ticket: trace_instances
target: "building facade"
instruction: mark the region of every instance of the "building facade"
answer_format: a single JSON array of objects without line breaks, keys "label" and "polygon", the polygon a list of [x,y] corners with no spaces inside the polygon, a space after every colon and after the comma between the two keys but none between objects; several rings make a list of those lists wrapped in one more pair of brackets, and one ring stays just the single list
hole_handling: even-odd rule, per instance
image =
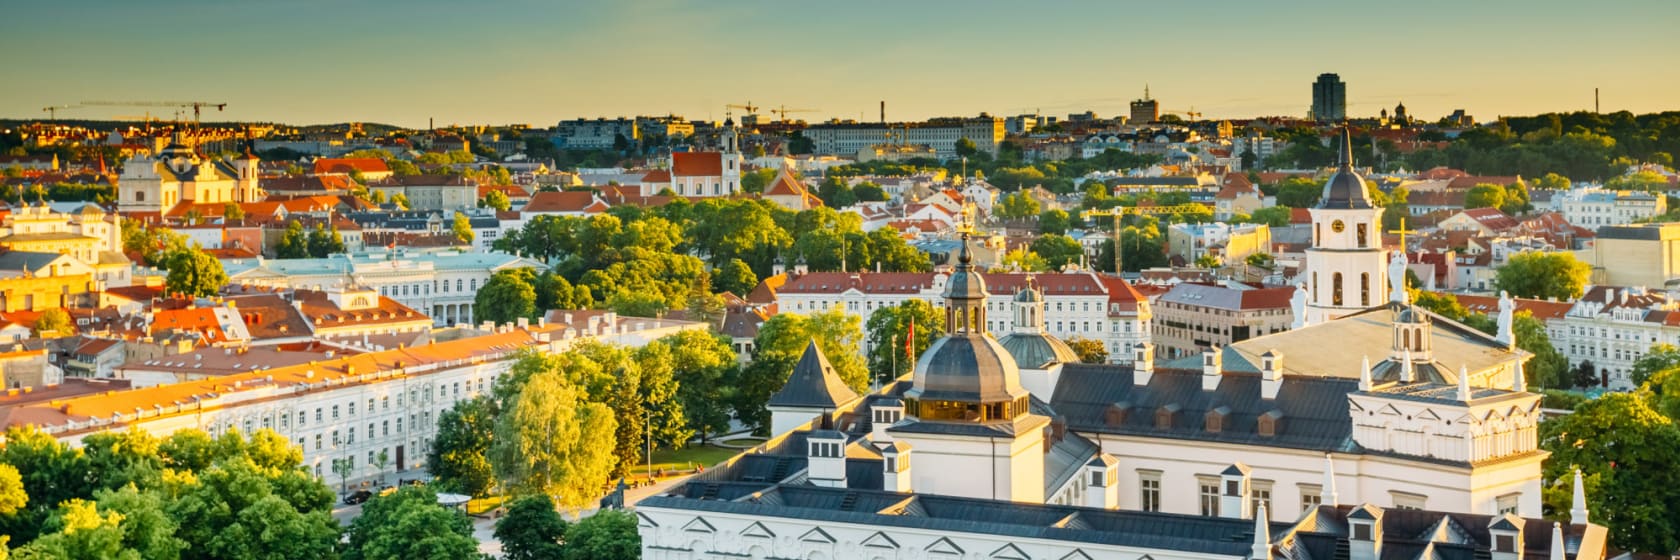
[{"label": "building facade", "polygon": [[940,158],[957,157],[956,144],[965,138],[975,143],[978,149],[995,155],[1005,136],[1004,119],[983,114],[975,118],[941,118],[915,123],[887,123],[831,122],[811,125],[804,130],[804,136],[813,140],[815,154],[854,156],[867,148],[882,143],[885,139],[892,138],[892,143],[931,146]]},{"label": "building facade", "polygon": [[1262,287],[1243,284],[1215,285],[1196,283],[1182,283],[1174,286],[1155,301],[1151,330],[1153,343],[1162,357],[1177,357],[1198,354],[1215,346],[1221,346],[1290,329],[1294,321],[1290,300],[1296,290],[1291,287]]},{"label": "building facade", "polygon": [[163,212],[183,202],[220,204],[230,202],[257,202],[263,199],[259,178],[259,159],[248,150],[242,155],[230,160],[210,159],[175,141],[161,150],[156,157],[136,156],[125,164],[118,183],[118,211],[123,212]]},{"label": "building facade", "polygon": [[1601,226],[1630,224],[1667,213],[1667,204],[1664,196],[1632,191],[1612,191],[1599,188],[1582,188],[1559,192],[1552,204],[1561,211],[1566,221],[1573,225],[1591,228]]},{"label": "building facade", "polygon": [[1307,250],[1306,269],[1308,298],[1305,321],[1310,324],[1317,324],[1369,308],[1388,299],[1388,285],[1382,241],[1381,216],[1383,209],[1371,203],[1365,181],[1353,169],[1350,132],[1345,126],[1342,130],[1338,171],[1327,181],[1318,205],[1309,210],[1312,222],[1312,245]]},{"label": "building facade", "polygon": [[353,285],[375,290],[407,307],[424,312],[431,316],[436,327],[474,323],[473,306],[477,292],[496,271],[514,268],[542,269],[546,266],[537,261],[497,252],[404,251],[352,254],[337,254],[324,258],[286,259],[230,259],[224,263],[230,283],[269,287],[318,290],[338,285]]},{"label": "building facade", "polygon": [[1333,73],[1320,74],[1312,86],[1312,99],[1311,118],[1322,123],[1333,123],[1342,121],[1347,118],[1346,109],[1346,85],[1337,74]]}]

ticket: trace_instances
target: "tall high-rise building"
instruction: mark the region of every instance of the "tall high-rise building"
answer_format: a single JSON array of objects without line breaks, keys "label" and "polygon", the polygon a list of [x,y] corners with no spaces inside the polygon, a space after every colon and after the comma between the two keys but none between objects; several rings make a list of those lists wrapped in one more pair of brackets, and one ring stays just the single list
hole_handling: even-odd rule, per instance
[{"label": "tall high-rise building", "polygon": [[1312,95],[1313,99],[1311,113],[1313,119],[1320,122],[1334,122],[1344,120],[1346,116],[1346,84],[1334,73],[1325,73],[1319,75],[1312,87]]},{"label": "tall high-rise building", "polygon": [[1132,101],[1130,105],[1130,116],[1128,122],[1135,124],[1153,123],[1159,121],[1159,103],[1150,97],[1149,90],[1146,84],[1144,98]]}]

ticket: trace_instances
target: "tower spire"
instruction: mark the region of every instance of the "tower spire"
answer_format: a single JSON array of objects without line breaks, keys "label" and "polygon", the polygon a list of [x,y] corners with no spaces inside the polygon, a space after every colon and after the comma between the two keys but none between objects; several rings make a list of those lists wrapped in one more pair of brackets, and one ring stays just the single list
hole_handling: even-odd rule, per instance
[{"label": "tower spire", "polygon": [[1338,495],[1335,483],[1334,465],[1331,455],[1326,452],[1320,499],[1321,505],[1338,506]]},{"label": "tower spire", "polygon": [[1261,501],[1254,515],[1254,522],[1253,541],[1251,545],[1250,560],[1270,560],[1272,556],[1267,512],[1265,502]]},{"label": "tower spire", "polygon": [[1586,504],[1582,473],[1578,466],[1574,470],[1572,505],[1570,513],[1571,524],[1585,524],[1589,523],[1589,513]]},{"label": "tower spire", "polygon": [[1462,401],[1467,401],[1471,400],[1471,392],[1469,382],[1469,376],[1467,366],[1461,365],[1461,370],[1459,374],[1457,393],[1457,400]]},{"label": "tower spire", "polygon": [[1349,126],[1345,122],[1341,129],[1340,148],[1338,159],[1338,167],[1343,170],[1351,170],[1353,166],[1351,140],[1351,134]]}]

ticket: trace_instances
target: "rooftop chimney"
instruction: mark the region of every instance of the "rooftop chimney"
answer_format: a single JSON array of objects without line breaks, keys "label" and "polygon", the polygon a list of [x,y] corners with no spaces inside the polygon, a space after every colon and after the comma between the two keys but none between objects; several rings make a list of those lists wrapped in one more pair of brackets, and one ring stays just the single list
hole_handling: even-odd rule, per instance
[{"label": "rooftop chimney", "polygon": [[1152,343],[1145,341],[1136,344],[1133,348],[1134,352],[1133,367],[1133,381],[1136,386],[1147,386],[1152,378],[1153,370],[1153,347]]},{"label": "rooftop chimney", "polygon": [[1217,344],[1215,344],[1203,352],[1203,366],[1202,387],[1203,391],[1212,391],[1218,388],[1222,372],[1222,348]]}]

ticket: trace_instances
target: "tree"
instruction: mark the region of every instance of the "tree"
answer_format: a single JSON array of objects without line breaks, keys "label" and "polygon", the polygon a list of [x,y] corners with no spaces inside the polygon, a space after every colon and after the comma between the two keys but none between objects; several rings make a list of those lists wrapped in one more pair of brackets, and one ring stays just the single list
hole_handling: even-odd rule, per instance
[{"label": "tree", "polygon": [[1003,219],[1019,219],[1038,215],[1042,212],[1039,202],[1027,193],[1023,191],[1017,191],[1004,196],[994,208],[994,214]]},{"label": "tree", "polygon": [[223,218],[225,222],[236,222],[244,220],[246,215],[241,206],[233,202],[224,203],[223,214]]},{"label": "tree", "polygon": [[1100,364],[1107,363],[1109,355],[1103,343],[1099,340],[1077,337],[1069,340],[1068,344],[1080,358],[1081,363],[1092,364]]},{"label": "tree", "polygon": [[752,193],[760,193],[775,179],[778,173],[776,169],[768,168],[763,168],[754,171],[742,174],[740,182],[741,189],[745,192]]},{"label": "tree", "polygon": [[121,516],[119,527],[122,531],[122,545],[124,549],[138,552],[142,559],[178,559],[189,543],[175,535],[180,526],[164,509],[167,500],[162,493],[155,491],[142,491],[133,485],[127,485],[115,490],[101,490],[96,495],[98,508]]},{"label": "tree", "polygon": [[862,337],[859,319],[838,309],[804,314],[777,314],[762,325],[754,342],[755,352],[754,358],[731,385],[737,388],[735,407],[737,418],[749,425],[767,427],[769,418],[765,405],[770,397],[784,385],[789,374],[810,341],[815,340],[837,374],[853,391],[863,392],[868,384],[868,369],[862,358],[859,347]]},{"label": "tree", "polygon": [[1065,211],[1060,209],[1051,209],[1043,212],[1039,218],[1038,231],[1042,234],[1050,234],[1061,235],[1065,234],[1072,224],[1069,214]]},{"label": "tree", "polygon": [[184,236],[162,226],[149,227],[137,220],[123,220],[121,226],[124,251],[141,254],[143,262],[148,266],[163,267],[165,257],[174,251],[189,249],[189,240]]},{"label": "tree", "polygon": [[505,558],[509,560],[550,560],[562,558],[563,547],[561,543],[568,526],[556,510],[553,501],[546,495],[528,495],[513,500],[507,509],[506,515],[495,524],[494,537],[502,543]]},{"label": "tree", "polygon": [[1533,355],[1525,365],[1525,380],[1529,388],[1565,389],[1569,387],[1568,360],[1552,345],[1543,322],[1535,318],[1531,312],[1525,310],[1516,313],[1513,322],[1513,333],[1519,348],[1529,352]]},{"label": "tree", "polygon": [[101,514],[93,502],[80,499],[65,501],[48,523],[47,534],[17,550],[18,558],[51,558],[60,559],[107,558],[126,560],[140,560],[138,551],[124,550],[122,544],[123,531],[119,526],[123,516],[114,512]]},{"label": "tree", "polygon": [[530,269],[506,269],[495,272],[474,297],[474,318],[501,323],[513,322],[520,318],[535,318],[537,293],[531,283],[532,277]]},{"label": "tree", "polygon": [[1456,321],[1463,321],[1470,313],[1452,294],[1417,290],[1412,292],[1411,301],[1417,306]]},{"label": "tree", "polygon": [[411,207],[408,199],[404,193],[398,193],[390,197],[390,203],[400,210],[409,210]]},{"label": "tree", "polygon": [[920,357],[946,329],[944,313],[925,300],[919,299],[908,299],[896,305],[880,307],[870,314],[866,327],[870,349],[868,359],[869,370],[875,379],[886,380],[895,379],[910,371]]},{"label": "tree", "polygon": [[853,195],[858,202],[883,202],[889,200],[889,196],[881,186],[873,182],[865,181],[855,185],[852,189]]},{"label": "tree", "polygon": [[1266,224],[1274,228],[1284,227],[1288,225],[1291,219],[1292,208],[1285,206],[1272,206],[1256,210],[1250,217],[1248,223]]},{"label": "tree", "polygon": [[1572,371],[1572,380],[1575,387],[1582,388],[1600,387],[1603,381],[1600,372],[1594,363],[1590,360],[1581,360]]},{"label": "tree", "polygon": [[1655,374],[1662,371],[1680,367],[1680,349],[1671,344],[1663,343],[1655,343],[1631,366],[1631,379],[1635,385],[1643,385]]},{"label": "tree", "polygon": [[1680,545],[1680,510],[1680,471],[1672,467],[1680,458],[1675,455],[1680,446],[1680,427],[1651,407],[1648,388],[1632,393],[1610,393],[1581,404],[1572,414],[1548,419],[1540,424],[1540,446],[1552,455],[1544,465],[1544,480],[1553,481],[1543,489],[1544,504],[1556,516],[1570,510],[1572,468],[1580,468],[1584,475],[1588,508],[1595,522],[1608,527],[1615,546],[1643,552],[1667,554]]},{"label": "tree", "polygon": [[179,250],[172,253],[165,260],[166,275],[165,286],[170,293],[184,294],[190,296],[211,296],[217,294],[227,283],[228,279],[220,261],[214,257],[199,250]]},{"label": "tree", "polygon": [[1498,289],[1509,292],[1513,297],[1544,299],[1551,298],[1563,301],[1579,298],[1582,294],[1592,268],[1569,253],[1528,251],[1512,255],[1504,266],[1498,269],[1495,284]]},{"label": "tree", "polygon": [[1222,262],[1217,256],[1210,254],[1204,254],[1196,259],[1194,263],[1196,267],[1212,269],[1222,266]]},{"label": "tree", "polygon": [[341,234],[334,225],[329,231],[321,224],[316,224],[308,236],[306,243],[309,256],[316,258],[324,258],[330,255],[344,252],[345,248]]},{"label": "tree", "polygon": [[495,478],[489,455],[496,416],[493,402],[486,396],[481,396],[461,401],[439,415],[435,439],[427,457],[427,469],[434,477],[438,485],[448,490],[480,498],[489,497]]},{"label": "tree", "polygon": [[294,220],[289,223],[285,232],[276,246],[276,256],[281,259],[304,258],[309,256],[309,248],[308,237],[301,223]]},{"label": "tree", "polygon": [[1051,270],[1045,259],[1036,253],[1026,248],[1021,248],[1007,252],[999,263],[1004,270],[1013,270],[1033,272],[1042,272]]},{"label": "tree", "polygon": [[979,152],[977,144],[972,140],[966,137],[963,137],[958,139],[955,145],[956,154],[960,157],[965,158],[970,158],[976,156]]},{"label": "tree", "polygon": [[[670,377],[674,380],[676,400],[686,419],[687,429],[699,435],[704,443],[710,435],[728,430],[731,418],[728,403],[733,399],[734,389],[727,383],[736,376],[738,366],[735,353],[726,339],[710,332],[688,330],[662,338],[637,351],[637,358],[645,372],[652,371],[657,363],[671,368]],[[644,374],[644,381],[656,376]]]},{"label": "tree", "polygon": [[539,493],[556,497],[559,505],[574,511],[590,504],[602,489],[617,460],[615,456],[617,422],[607,405],[586,401],[586,394],[560,371],[558,362],[532,353],[520,358],[514,367],[533,370],[504,405],[498,418],[491,450],[492,464],[507,489],[518,495]]},{"label": "tree", "polygon": [[0,516],[9,516],[24,508],[28,503],[28,496],[24,488],[21,476],[17,468],[9,464],[0,463]]},{"label": "tree", "polygon": [[1506,204],[1506,189],[1498,185],[1488,184],[1478,184],[1470,189],[1466,194],[1465,203],[1465,209],[1486,208],[1500,208]]},{"label": "tree", "polygon": [[471,245],[476,237],[469,218],[463,213],[457,211],[454,215],[451,227],[451,231],[457,240],[464,244]]},{"label": "tree", "polygon": [[511,201],[506,194],[498,190],[492,190],[483,197],[478,206],[482,208],[491,208],[500,211],[508,211],[511,207]]},{"label": "tree", "polygon": [[1076,241],[1066,235],[1054,234],[1044,234],[1035,239],[1030,246],[1033,253],[1037,255],[1043,259],[1048,270],[1059,270],[1069,264],[1080,262],[1084,254],[1084,248]]},{"label": "tree", "polygon": [[53,338],[74,334],[75,330],[71,323],[71,319],[66,311],[61,308],[53,308],[42,312],[37,320],[33,331],[36,336],[42,338]]},{"label": "tree", "polygon": [[641,541],[637,528],[637,519],[634,514],[619,510],[602,510],[573,524],[566,530],[563,560],[636,560],[641,558]]},{"label": "tree", "polygon": [[721,292],[728,292],[743,296],[751,292],[758,285],[758,279],[746,262],[738,258],[732,258],[714,272],[714,287]]},{"label": "tree", "polygon": [[436,493],[423,486],[404,486],[393,493],[375,497],[364,505],[362,514],[350,524],[343,559],[348,560],[366,560],[400,558],[445,560],[452,559],[480,559],[485,557],[477,552],[477,542],[472,535],[472,523],[464,514],[438,505]]}]

